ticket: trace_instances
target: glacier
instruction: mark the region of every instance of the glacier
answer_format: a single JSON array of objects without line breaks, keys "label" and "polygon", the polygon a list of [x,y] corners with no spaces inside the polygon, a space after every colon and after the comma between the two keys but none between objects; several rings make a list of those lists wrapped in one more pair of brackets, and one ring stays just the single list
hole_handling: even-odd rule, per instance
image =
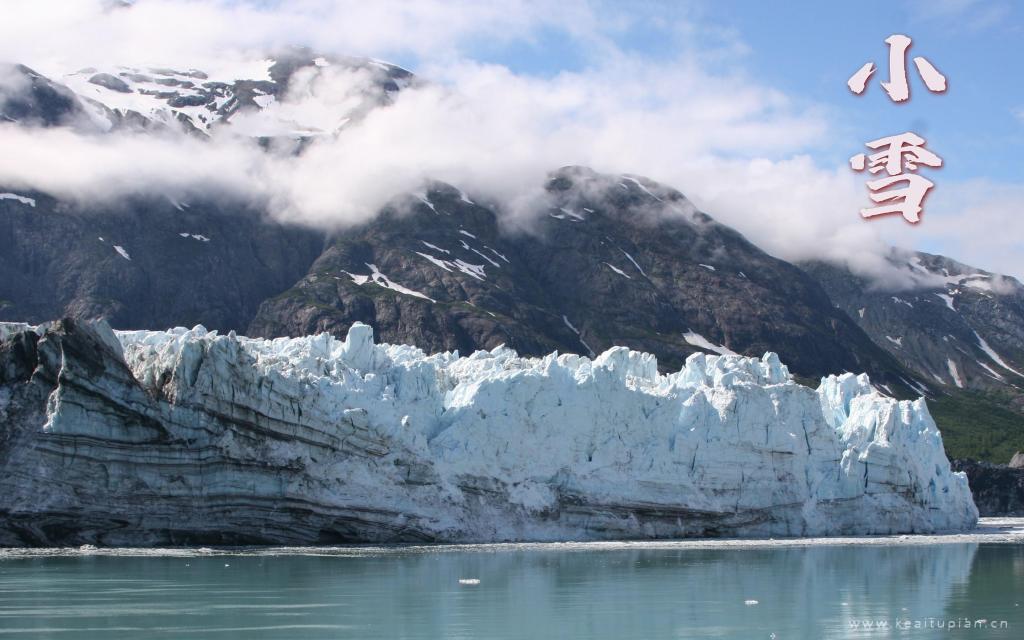
[{"label": "glacier", "polygon": [[304,544],[346,542],[479,542],[778,536],[827,536],[962,531],[975,527],[978,515],[964,474],[952,472],[924,399],[902,402],[880,394],[863,373],[824,377],[816,390],[796,383],[778,357],[693,354],[675,374],[659,374],[655,356],[616,346],[592,359],[568,353],[528,359],[503,346],[463,357],[456,353],[427,354],[413,346],[374,344],[372,328],[356,322],[343,341],[327,335],[266,340],[194,329],[114,332],[107,324],[66,319],[39,326],[0,324],[0,546],[234,544]]}]

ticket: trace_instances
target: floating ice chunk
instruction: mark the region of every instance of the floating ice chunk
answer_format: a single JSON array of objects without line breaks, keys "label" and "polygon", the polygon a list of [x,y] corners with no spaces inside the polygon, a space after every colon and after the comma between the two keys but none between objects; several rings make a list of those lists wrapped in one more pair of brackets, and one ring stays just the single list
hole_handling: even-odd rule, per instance
[{"label": "floating ice chunk", "polygon": [[479,585],[481,581],[476,578],[462,578],[457,581],[461,585]]},{"label": "floating ice chunk", "polygon": [[699,267],[700,266],[711,271],[716,271],[715,267],[711,265],[702,263],[699,263]]},{"label": "floating ice chunk", "polygon": [[132,260],[129,254],[123,247],[119,245],[115,245],[114,248],[117,253],[122,257],[127,260]]}]

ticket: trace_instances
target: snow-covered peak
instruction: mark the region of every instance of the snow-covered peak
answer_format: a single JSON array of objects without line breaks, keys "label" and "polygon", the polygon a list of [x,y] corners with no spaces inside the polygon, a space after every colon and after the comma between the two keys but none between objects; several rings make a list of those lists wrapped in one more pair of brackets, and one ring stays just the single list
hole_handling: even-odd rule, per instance
[{"label": "snow-covered peak", "polygon": [[[320,56],[290,55],[279,59],[268,57],[220,67],[215,70],[122,66],[83,69],[65,75],[59,79],[80,97],[89,116],[101,129],[108,130],[121,126],[146,127],[154,124],[207,133],[218,125],[231,123],[237,133],[254,137],[301,137],[331,133],[411,82],[412,75],[401,68],[374,60],[353,58],[330,59]],[[324,90],[321,86],[329,83],[332,89]]]},{"label": "snow-covered peak", "polygon": [[1004,294],[1022,290],[1021,285],[1015,279],[968,266],[945,257],[919,253],[914,253],[907,262],[909,269],[919,280],[922,286],[943,289],[955,296],[964,287],[988,294]]}]

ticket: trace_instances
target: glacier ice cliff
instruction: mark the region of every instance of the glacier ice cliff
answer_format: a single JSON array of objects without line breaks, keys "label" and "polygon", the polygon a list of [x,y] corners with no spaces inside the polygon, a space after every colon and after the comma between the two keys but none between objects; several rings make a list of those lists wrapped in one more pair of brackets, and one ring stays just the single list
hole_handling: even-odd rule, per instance
[{"label": "glacier ice cliff", "polygon": [[343,342],[328,335],[260,340],[195,329],[114,332],[106,324],[64,320],[36,327],[0,323],[0,545],[294,544],[340,542],[557,540],[706,536],[786,536],[939,532],[973,527],[978,517],[964,474],[953,473],[924,400],[898,401],[879,394],[864,375],[829,376],[816,390],[795,383],[778,357],[691,356],[679,372],[660,376],[653,356],[616,347],[592,359],[570,354],[525,359],[503,347],[461,358],[455,353],[427,355],[415,347],[374,344],[371,327],[355,324]]}]

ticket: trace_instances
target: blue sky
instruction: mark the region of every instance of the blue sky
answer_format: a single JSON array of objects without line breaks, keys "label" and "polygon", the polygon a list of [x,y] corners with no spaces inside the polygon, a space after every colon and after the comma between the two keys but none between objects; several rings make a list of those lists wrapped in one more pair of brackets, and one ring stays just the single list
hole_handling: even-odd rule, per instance
[{"label": "blue sky", "polygon": [[[946,163],[941,176],[957,180],[980,178],[1001,181],[1024,181],[1021,154],[1024,144],[1024,9],[1018,3],[957,0],[926,2],[867,1],[857,2],[757,2],[749,0],[722,0],[703,2],[665,2],[607,3],[608,13],[632,13],[637,19],[625,27],[610,27],[604,32],[624,51],[647,57],[653,64],[668,63],[693,45],[720,52],[720,73],[743,73],[781,90],[794,99],[826,110],[830,120],[839,124],[841,136],[807,148],[818,160],[829,165],[842,163],[870,139],[910,130],[922,135]],[[479,60],[501,64],[519,73],[544,76],[581,71],[598,61],[588,42],[570,39],[561,28],[541,28],[526,41],[473,44],[470,55]],[[888,99],[878,83],[887,77],[888,48],[883,40],[895,32],[909,35],[914,41],[909,57],[923,55],[948,77],[949,88],[943,95],[927,92],[910,60],[911,100],[898,104]],[[868,60],[879,66],[865,94],[854,97],[845,85],[849,76]],[[680,23],[692,23],[694,31],[678,29]],[[403,61],[416,66],[415,55]]]}]

